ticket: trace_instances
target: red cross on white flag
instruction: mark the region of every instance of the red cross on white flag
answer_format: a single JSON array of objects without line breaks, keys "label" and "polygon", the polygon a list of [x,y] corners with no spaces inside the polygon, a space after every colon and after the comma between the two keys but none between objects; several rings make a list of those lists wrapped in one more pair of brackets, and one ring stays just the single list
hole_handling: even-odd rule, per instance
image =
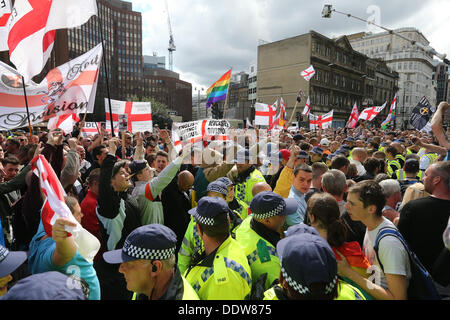
[{"label": "red cross on white flag", "polygon": [[11,14],[11,5],[10,0],[3,0],[1,1],[0,2],[0,51],[5,51],[9,50],[7,41],[8,37],[9,27],[8,29],[7,23]]},{"label": "red cross on white flag", "polygon": [[364,109],[359,116],[358,120],[365,120],[368,122],[370,122],[375,119],[378,114],[386,107],[387,102],[386,102],[381,106],[376,106]]},{"label": "red cross on white flag", "polygon": [[311,65],[309,68],[301,72],[301,76],[307,81],[311,81],[309,80],[315,75],[315,71],[313,66]]},{"label": "red cross on white flag", "polygon": [[255,125],[267,126],[272,127],[276,116],[277,110],[272,106],[266,104],[260,103],[256,103],[255,106]]},{"label": "red cross on white flag", "polygon": [[[138,132],[153,131],[152,117],[151,104],[150,102],[135,102],[123,101],[111,100],[111,106],[114,125],[114,129],[118,124],[119,118],[119,114],[128,114],[128,131],[134,133]],[[111,124],[110,123],[109,103],[107,98],[105,98],[105,106],[106,120],[107,124]]]},{"label": "red cross on white flag", "polygon": [[352,129],[355,128],[356,124],[358,123],[359,113],[358,108],[356,102],[353,107],[352,112],[348,121],[347,126],[347,127]]},{"label": "red cross on white flag", "polygon": [[305,105],[305,107],[302,113],[302,115],[308,116],[310,112],[311,106],[310,99],[309,96]]},{"label": "red cross on white flag", "polygon": [[320,128],[325,129],[327,128],[331,128],[333,119],[334,110],[331,110],[330,112],[324,115],[318,116],[316,116],[310,113],[309,115],[310,123],[310,130],[316,130]]}]

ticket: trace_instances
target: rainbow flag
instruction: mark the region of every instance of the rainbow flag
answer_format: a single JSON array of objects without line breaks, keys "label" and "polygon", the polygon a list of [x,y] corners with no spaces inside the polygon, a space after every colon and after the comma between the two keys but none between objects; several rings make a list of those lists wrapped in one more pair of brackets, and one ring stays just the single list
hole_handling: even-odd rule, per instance
[{"label": "rainbow flag", "polygon": [[208,89],[206,93],[207,95],[207,99],[206,108],[209,108],[212,104],[226,99],[227,94],[232,70],[231,69],[226,73]]}]

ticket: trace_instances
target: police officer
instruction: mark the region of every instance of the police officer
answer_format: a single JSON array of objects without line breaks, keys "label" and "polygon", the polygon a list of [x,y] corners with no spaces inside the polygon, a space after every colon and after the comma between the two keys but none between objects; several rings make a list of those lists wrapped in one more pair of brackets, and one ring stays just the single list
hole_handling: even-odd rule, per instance
[{"label": "police officer", "polygon": [[397,149],[393,146],[390,146],[385,149],[385,153],[387,158],[387,173],[391,178],[396,171],[401,169],[402,167],[396,157],[398,153]]},{"label": "police officer", "polygon": [[238,202],[240,206],[238,211],[243,220],[248,216],[248,208],[250,203],[253,198],[252,191],[254,185],[259,182],[266,182],[262,174],[255,166],[250,163],[250,153],[247,149],[242,149],[237,152],[235,161],[238,172],[238,174],[234,181],[235,183],[235,197]]},{"label": "police officer", "polygon": [[135,292],[133,299],[140,300],[198,300],[197,294],[186,280],[182,276],[175,262],[176,236],[172,230],[165,226],[158,224],[152,224],[137,228],[125,239],[123,249],[105,252],[103,256],[106,262],[112,264],[120,264],[119,272],[123,274],[126,280],[128,290]]},{"label": "police officer", "polygon": [[295,199],[283,199],[281,196],[270,191],[264,191],[255,196],[250,205],[252,216],[245,219],[236,232],[236,241],[243,247],[249,263],[252,272],[253,286],[265,273],[267,276],[264,284],[264,290],[269,289],[278,278],[280,271],[280,262],[275,249],[278,242],[281,238],[279,231],[284,224],[287,215],[295,213],[297,209],[297,203]]},{"label": "police officer", "polygon": [[218,197],[203,197],[199,202],[197,207],[188,211],[196,220],[196,227],[204,245],[204,251],[200,254],[194,256],[191,264],[185,274],[186,279],[192,286],[201,300],[242,300],[250,298],[252,284],[251,275],[251,271],[244,253],[240,245],[230,236],[229,218],[230,210],[225,200]]},{"label": "police officer", "polygon": [[[204,250],[203,242],[196,227],[195,219],[191,216],[189,224],[186,230],[178,256],[178,263],[181,273],[185,272],[189,266],[192,256],[197,252]],[[227,178],[223,177],[209,184],[206,191],[206,196],[211,197],[219,197],[226,200],[230,209],[230,203],[234,198],[234,190],[231,181]],[[242,222],[242,220],[237,211],[230,210],[230,232],[233,237],[236,229]],[[228,187],[231,182],[231,188]]]},{"label": "police officer", "polygon": [[[264,300],[365,300],[363,294],[356,288],[339,279],[337,273],[337,264],[335,256],[330,246],[316,231],[305,225],[294,226],[287,230],[286,237],[278,242],[277,247],[277,252],[281,262],[280,283],[265,292]],[[291,228],[297,229],[291,233]]]}]

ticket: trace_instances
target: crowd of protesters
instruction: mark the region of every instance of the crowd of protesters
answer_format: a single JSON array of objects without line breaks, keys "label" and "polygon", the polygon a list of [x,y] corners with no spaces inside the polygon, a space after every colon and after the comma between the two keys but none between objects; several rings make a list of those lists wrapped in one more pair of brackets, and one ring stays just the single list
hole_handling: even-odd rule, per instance
[{"label": "crowd of protesters", "polygon": [[[412,298],[408,289],[414,275],[409,250],[413,252],[431,275],[441,298],[448,299],[450,282],[450,157],[449,127],[443,126],[443,116],[450,106],[443,101],[432,119],[432,132],[392,129],[385,131],[362,122],[354,129],[337,129],[280,131],[275,146],[272,138],[244,139],[243,145],[233,141],[200,142],[200,147],[187,144],[181,152],[177,152],[167,129],[133,134],[128,132],[115,136],[101,127],[97,135],[86,136],[81,133],[82,123],[77,124],[72,133],[65,136],[60,130],[34,132],[4,131],[0,134],[0,296],[6,299],[181,300],[281,300],[285,299],[354,300],[403,300]],[[65,230],[74,224],[66,219],[56,219],[50,236],[45,232],[41,219],[45,196],[41,191],[39,177],[31,170],[30,161],[39,154],[43,155],[51,165],[67,195],[65,201],[77,221],[101,244],[92,262],[85,259],[71,234]],[[394,230],[403,237],[378,237],[384,229]],[[67,283],[68,276],[81,284],[69,290]],[[236,156],[229,162],[224,155],[230,153]],[[202,156],[200,163],[194,159],[198,151]],[[206,153],[217,161],[206,161]]]}]

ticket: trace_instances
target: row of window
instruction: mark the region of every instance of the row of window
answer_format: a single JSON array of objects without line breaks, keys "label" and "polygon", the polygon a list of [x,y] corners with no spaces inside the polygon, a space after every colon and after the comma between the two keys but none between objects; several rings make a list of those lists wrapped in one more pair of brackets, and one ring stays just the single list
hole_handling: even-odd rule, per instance
[{"label": "row of window", "polygon": [[347,89],[355,90],[359,92],[361,89],[362,81],[352,79],[345,76],[334,73],[332,75],[332,83],[330,83],[330,72],[317,69],[315,75],[313,79],[321,83],[326,84],[332,84],[336,87]]},{"label": "row of window", "polygon": [[333,58],[335,62],[338,62],[352,67],[358,70],[362,70],[362,62],[358,60],[354,59],[346,53],[341,51],[337,48],[332,49],[328,46],[325,45],[318,41],[313,41],[312,47],[312,51],[317,54],[330,58]]}]

